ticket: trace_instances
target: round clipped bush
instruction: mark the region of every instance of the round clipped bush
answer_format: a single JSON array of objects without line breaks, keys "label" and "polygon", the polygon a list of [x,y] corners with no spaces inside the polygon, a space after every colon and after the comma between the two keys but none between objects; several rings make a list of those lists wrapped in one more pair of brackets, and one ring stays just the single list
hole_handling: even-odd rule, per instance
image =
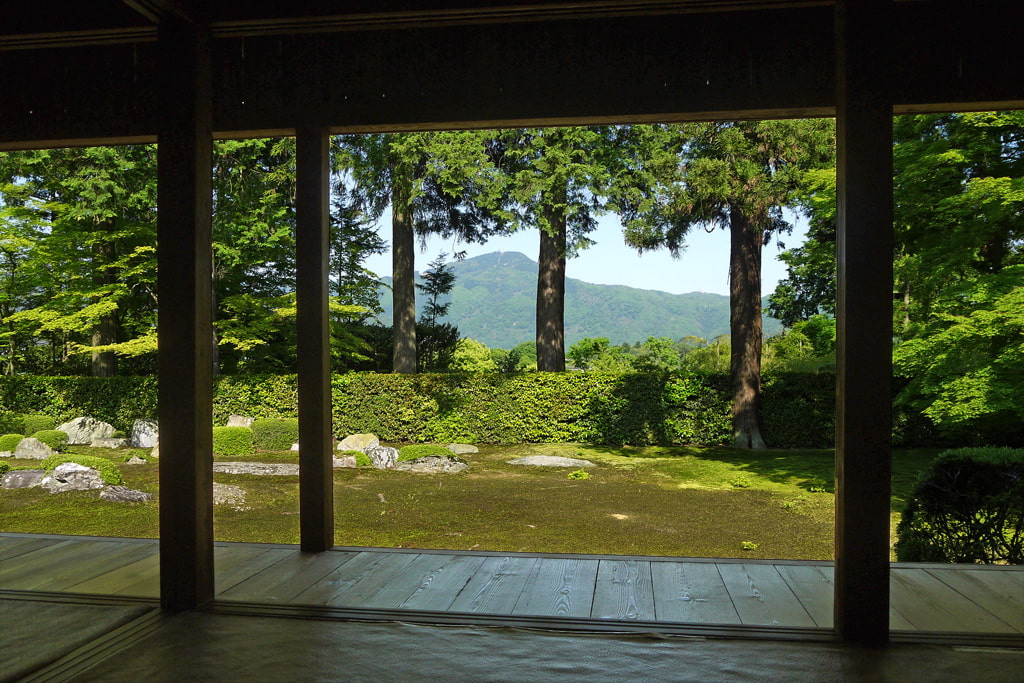
[{"label": "round clipped bush", "polygon": [[51,473],[60,464],[71,462],[97,470],[104,481],[110,485],[120,485],[124,483],[120,472],[115,463],[110,460],[101,457],[75,454],[58,454],[44,459],[42,465],[44,469]]},{"label": "round clipped bush", "polygon": [[398,460],[400,462],[430,456],[451,456],[454,454],[446,447],[435,444],[414,444],[402,447],[399,451]]},{"label": "round clipped bush", "polygon": [[18,444],[24,436],[20,434],[15,434],[3,434],[0,438],[0,452],[10,451],[12,452],[16,449]]},{"label": "round clipped bush", "polygon": [[11,468],[10,464],[5,462],[0,462],[0,477],[6,474]]},{"label": "round clipped bush", "polygon": [[32,437],[44,443],[54,450],[61,451],[67,446],[69,439],[68,434],[62,431],[53,429],[47,429],[32,433]]},{"label": "round clipped bush", "polygon": [[337,453],[337,457],[344,457],[349,456],[354,457],[357,467],[365,467],[372,466],[372,462],[367,454],[362,451],[354,450],[342,450]]},{"label": "round clipped bush", "polygon": [[267,418],[254,420],[251,426],[255,448],[270,451],[281,451],[290,450],[291,446],[298,441],[299,428],[297,418]]},{"label": "round clipped bush", "polygon": [[942,452],[920,476],[897,528],[896,556],[899,561],[915,562],[1024,564],[1024,449],[996,448],[963,448]]},{"label": "round clipped bush", "polygon": [[221,426],[213,428],[213,451],[215,455],[230,456],[238,456],[251,455],[255,453],[253,431],[248,427],[234,427]]},{"label": "round clipped bush", "polygon": [[23,426],[22,431],[26,434],[33,434],[40,431],[49,430],[54,430],[57,424],[52,416],[41,414],[27,414],[22,417]]}]

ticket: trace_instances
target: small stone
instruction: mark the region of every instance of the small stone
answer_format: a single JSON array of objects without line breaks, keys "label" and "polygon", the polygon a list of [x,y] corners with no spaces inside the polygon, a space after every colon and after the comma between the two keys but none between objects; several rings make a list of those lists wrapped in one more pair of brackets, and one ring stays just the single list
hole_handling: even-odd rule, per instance
[{"label": "small stone", "polygon": [[365,452],[370,459],[373,466],[378,469],[393,469],[397,461],[398,455],[397,449],[390,447],[384,447],[378,446],[366,448]]},{"label": "small stone", "polygon": [[133,455],[130,459],[126,461],[126,465],[137,465],[148,464],[148,461],[135,455]]},{"label": "small stone", "polygon": [[122,486],[109,486],[100,493],[100,498],[106,501],[127,503],[130,502],[145,502],[153,499],[153,494],[148,493],[132,489]]},{"label": "small stone", "polygon": [[454,456],[425,456],[420,458],[400,462],[395,466],[396,470],[431,474],[435,473],[454,474],[469,469],[469,465],[463,460]]},{"label": "small stone", "polygon": [[354,434],[346,437],[337,445],[337,450],[355,450],[367,452],[369,448],[374,448],[380,445],[379,439],[376,435],[368,433],[369,434]]},{"label": "small stone", "polygon": [[10,458],[14,457],[14,452],[12,451],[0,451],[0,458]]},{"label": "small stone", "polygon": [[76,463],[68,462],[59,465],[52,471],[50,475],[43,478],[40,484],[43,488],[49,490],[51,494],[69,491],[103,489],[106,484],[97,470]]},{"label": "small stone", "polygon": [[478,453],[479,449],[476,445],[453,443],[447,445],[448,450],[457,455]]},{"label": "small stone", "polygon": [[570,458],[557,456],[539,455],[527,456],[507,461],[509,464],[518,465],[555,467],[572,467],[576,468],[585,467],[592,467],[596,465],[592,462],[587,460]]},{"label": "small stone", "polygon": [[97,439],[110,438],[115,430],[113,426],[91,417],[79,417],[57,427],[57,429],[69,435],[69,445],[86,445]]},{"label": "small stone", "polygon": [[225,505],[239,511],[246,511],[252,508],[245,505],[246,493],[241,487],[214,482],[213,487],[213,503],[216,505]]},{"label": "small stone", "polygon": [[39,486],[46,474],[46,470],[20,470],[10,471],[4,474],[0,483],[0,488],[11,489],[31,488]]},{"label": "small stone", "polygon": [[130,446],[140,448],[150,448],[158,444],[159,430],[158,420],[149,419],[134,420],[130,434]]},{"label": "small stone", "polygon": [[291,446],[290,450],[294,452],[298,452],[299,450],[299,443],[295,443]]},{"label": "small stone", "polygon": [[230,462],[214,462],[212,471],[221,473],[234,474],[268,475],[273,476],[295,476],[299,474],[299,465],[288,463]]},{"label": "small stone", "polygon": [[159,443],[157,443],[153,448],[150,453],[150,457],[154,459],[159,459]]},{"label": "small stone", "polygon": [[251,427],[254,420],[254,418],[238,415],[229,415],[226,426],[236,426]]},{"label": "small stone", "polygon": [[128,445],[128,439],[122,438],[105,438],[101,439],[95,439],[90,443],[90,447],[98,447],[115,449],[124,447]]},{"label": "small stone", "polygon": [[39,440],[31,437],[26,437],[20,441],[14,452],[14,457],[21,459],[44,459],[55,454],[55,451],[46,444]]},{"label": "small stone", "polygon": [[333,468],[353,468],[357,466],[356,461],[354,456],[333,457]]}]

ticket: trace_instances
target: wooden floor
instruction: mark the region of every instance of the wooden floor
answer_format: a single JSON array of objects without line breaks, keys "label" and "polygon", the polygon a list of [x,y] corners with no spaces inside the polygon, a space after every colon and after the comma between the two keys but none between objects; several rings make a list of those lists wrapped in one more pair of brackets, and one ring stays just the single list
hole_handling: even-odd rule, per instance
[{"label": "wooden floor", "polygon": [[[248,603],[471,614],[760,627],[829,629],[832,625],[832,566],[823,562],[643,558],[341,548],[317,555],[303,555],[293,546],[220,543],[215,547],[217,600]],[[0,534],[0,590],[53,592],[134,597],[157,597],[159,588],[158,544],[153,540]],[[894,564],[891,573],[891,628],[895,631],[1024,635],[1024,567]]]}]

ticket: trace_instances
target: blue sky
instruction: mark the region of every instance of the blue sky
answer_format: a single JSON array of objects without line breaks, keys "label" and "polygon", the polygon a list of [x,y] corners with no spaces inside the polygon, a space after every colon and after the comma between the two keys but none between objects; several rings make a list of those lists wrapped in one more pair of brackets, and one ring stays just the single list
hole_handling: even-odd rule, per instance
[{"label": "blue sky", "polygon": [[[567,277],[600,284],[617,284],[681,294],[695,291],[728,294],[728,270],[729,232],[720,229],[710,233],[698,229],[692,232],[686,249],[678,260],[672,258],[666,250],[641,254],[623,244],[620,224],[614,215],[601,217],[598,229],[590,235],[597,243],[567,263]],[[450,254],[458,250],[466,250],[469,257],[496,251],[518,251],[537,261],[538,239],[536,231],[530,230],[506,237],[494,238],[483,245],[455,244],[450,240],[431,238],[424,252],[417,250],[417,270],[421,271],[442,251]],[[764,249],[762,272],[762,295],[769,295],[785,274],[785,267],[777,258],[780,248],[773,242]],[[367,259],[366,266],[380,277],[391,275],[391,257],[389,253]],[[807,226],[805,220],[797,219],[793,233],[782,238],[786,247],[791,248],[803,244]],[[380,232],[385,242],[390,242],[390,212],[382,217]]]}]

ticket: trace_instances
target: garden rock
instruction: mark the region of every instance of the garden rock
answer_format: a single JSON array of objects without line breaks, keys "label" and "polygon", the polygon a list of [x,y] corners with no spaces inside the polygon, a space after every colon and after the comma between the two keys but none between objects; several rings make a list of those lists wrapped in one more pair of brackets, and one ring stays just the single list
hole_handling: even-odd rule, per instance
[{"label": "garden rock", "polygon": [[451,452],[457,455],[478,453],[479,451],[478,447],[474,445],[453,443],[446,446]]},{"label": "garden rock", "polygon": [[507,461],[509,464],[518,465],[555,467],[571,467],[575,468],[596,466],[593,462],[586,460],[558,456],[538,455],[527,456]]},{"label": "garden rock", "polygon": [[420,458],[400,462],[395,466],[396,470],[431,474],[436,473],[455,474],[469,469],[469,465],[461,459],[454,456],[425,456]]},{"label": "garden rock", "polygon": [[126,461],[126,465],[135,465],[148,464],[148,461],[135,455],[133,455],[130,459]]},{"label": "garden rock", "polygon": [[238,415],[229,415],[226,426],[236,426],[251,427],[254,420],[254,418]]},{"label": "garden rock", "polygon": [[5,473],[0,482],[0,488],[7,489],[14,489],[31,488],[39,486],[46,474],[46,470],[16,470]]},{"label": "garden rock", "polygon": [[0,451],[0,458],[10,458],[14,457],[14,452],[12,451]]},{"label": "garden rock", "polygon": [[333,457],[333,468],[353,468],[357,466],[356,461],[354,456]]},{"label": "garden rock", "polygon": [[110,438],[115,430],[113,426],[109,424],[90,417],[79,417],[56,428],[68,434],[69,438],[69,445],[87,445],[96,439]]},{"label": "garden rock", "polygon": [[130,446],[140,448],[150,448],[154,446],[158,443],[159,431],[157,420],[147,419],[141,419],[135,421],[132,426],[130,434]]},{"label": "garden rock", "polygon": [[39,440],[31,437],[26,437],[20,441],[14,453],[14,458],[29,459],[44,459],[55,454],[55,451],[46,444]]},{"label": "garden rock", "polygon": [[108,438],[104,439],[95,439],[90,444],[91,447],[98,447],[116,449],[125,447],[128,443],[128,439],[122,438]]},{"label": "garden rock", "polygon": [[153,499],[153,494],[148,493],[132,489],[122,486],[109,486],[100,492],[100,498],[106,501],[127,503],[132,502],[145,502]]},{"label": "garden rock", "polygon": [[58,493],[68,491],[102,489],[106,484],[97,470],[75,463],[68,462],[57,466],[50,475],[43,478],[40,485],[51,493]]},{"label": "garden rock", "polygon": [[214,462],[212,471],[221,473],[283,476],[294,476],[299,474],[299,465],[286,463],[226,462]]},{"label": "garden rock", "polygon": [[157,443],[153,448],[150,453],[150,457],[154,459],[159,459],[159,443]]},{"label": "garden rock", "polygon": [[214,482],[213,487],[213,503],[216,505],[225,505],[239,511],[246,511],[252,508],[245,505],[246,493],[241,487]]},{"label": "garden rock", "polygon": [[377,446],[375,447],[369,447],[365,449],[365,453],[370,459],[373,466],[378,469],[394,469],[399,454],[396,448]]},{"label": "garden rock", "polygon": [[299,443],[295,443],[291,446],[290,450],[294,452],[298,452],[299,450]]},{"label": "garden rock", "polygon": [[373,434],[354,434],[346,437],[337,445],[337,450],[355,450],[367,452],[369,448],[375,448],[380,446],[379,438]]}]

